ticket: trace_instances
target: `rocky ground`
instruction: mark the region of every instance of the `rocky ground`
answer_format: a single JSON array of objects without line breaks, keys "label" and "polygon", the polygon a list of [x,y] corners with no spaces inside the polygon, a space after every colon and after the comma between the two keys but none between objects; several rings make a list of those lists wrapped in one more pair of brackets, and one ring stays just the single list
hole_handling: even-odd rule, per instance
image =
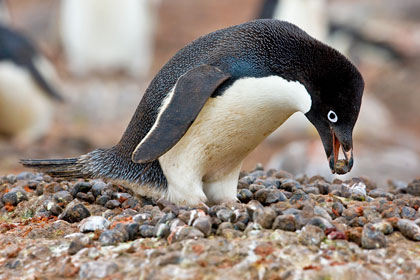
[{"label": "rocky ground", "polygon": [[99,278],[118,279],[348,279],[415,279],[420,271],[420,180],[414,180],[407,185],[389,181],[391,191],[387,192],[376,188],[374,183],[365,178],[329,182],[320,177],[294,177],[287,172],[258,168],[251,172],[242,174],[238,184],[238,202],[212,206],[178,207],[164,200],[155,201],[135,196],[123,185],[117,185],[99,180],[85,181],[64,181],[41,174],[25,173],[0,177],[0,279],[40,279],[63,278],[92,279]]}]

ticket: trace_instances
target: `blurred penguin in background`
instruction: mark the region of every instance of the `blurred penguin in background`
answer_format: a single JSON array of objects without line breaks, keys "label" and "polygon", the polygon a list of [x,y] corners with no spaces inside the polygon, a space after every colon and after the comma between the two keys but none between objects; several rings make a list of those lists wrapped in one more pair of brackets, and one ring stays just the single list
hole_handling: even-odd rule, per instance
[{"label": "blurred penguin in background", "polygon": [[148,73],[153,57],[153,43],[155,20],[157,16],[157,0],[62,0],[60,10],[61,29],[60,34],[70,71],[75,75],[82,76],[91,73],[105,73],[111,71],[122,71],[134,77],[145,77]]},{"label": "blurred penguin in background", "polygon": [[[63,100],[53,84],[57,83],[57,75],[52,65],[39,51],[36,47],[33,42],[22,34],[1,23],[0,26],[0,137],[8,139],[20,147],[24,147],[46,135],[51,125],[53,117],[54,100]],[[6,18],[2,17],[2,22],[9,22],[8,13],[4,1],[0,2],[1,16],[6,15]]]}]

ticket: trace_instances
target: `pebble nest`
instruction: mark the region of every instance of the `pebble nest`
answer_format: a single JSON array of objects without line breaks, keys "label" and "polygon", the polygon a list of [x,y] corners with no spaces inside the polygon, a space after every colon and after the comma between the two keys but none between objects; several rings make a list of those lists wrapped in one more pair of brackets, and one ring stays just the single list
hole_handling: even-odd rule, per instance
[{"label": "pebble nest", "polygon": [[320,177],[293,176],[285,171],[265,170],[260,166],[250,173],[241,173],[237,193],[238,201],[214,206],[180,207],[162,199],[156,201],[136,196],[127,188],[100,180],[65,181],[42,174],[26,172],[0,177],[0,279],[39,279],[62,278],[95,279],[101,278],[116,279],[415,279],[420,272],[420,179],[407,183],[389,181],[389,191],[382,190],[366,178],[356,178],[346,181],[335,180],[331,183]]}]

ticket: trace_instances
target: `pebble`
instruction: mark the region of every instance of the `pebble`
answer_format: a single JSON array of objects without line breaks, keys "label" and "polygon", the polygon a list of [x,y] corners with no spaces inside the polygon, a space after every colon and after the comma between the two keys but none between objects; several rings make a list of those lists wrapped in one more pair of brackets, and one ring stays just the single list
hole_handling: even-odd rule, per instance
[{"label": "pebble", "polygon": [[401,233],[406,237],[412,240],[416,241],[420,241],[420,227],[413,221],[406,219],[400,219],[397,223],[398,228]]},{"label": "pebble", "polygon": [[3,203],[13,205],[15,206],[20,202],[24,200],[28,200],[28,196],[26,192],[23,188],[19,187],[15,187],[8,192],[3,195],[2,199]]},{"label": "pebble", "polygon": [[414,196],[420,196],[420,179],[415,179],[407,185],[406,192]]},{"label": "pebble", "polygon": [[155,231],[154,236],[163,238],[167,238],[168,237],[170,233],[170,229],[168,225],[166,224],[159,224],[155,227]]},{"label": "pebble", "polygon": [[222,209],[218,211],[216,215],[221,221],[226,222],[233,222],[235,220],[235,216],[234,212],[228,209]]},{"label": "pebble", "polygon": [[170,237],[169,235],[168,239],[170,238],[172,242],[178,242],[183,240],[192,239],[196,239],[203,238],[204,234],[199,230],[193,227],[189,226],[186,226],[182,227],[177,227],[175,231],[171,232]]},{"label": "pebble", "polygon": [[139,227],[139,232],[140,236],[145,238],[152,237],[155,235],[155,227],[151,225],[148,225],[144,224]]},{"label": "pebble", "polygon": [[86,218],[90,216],[90,212],[89,211],[84,205],[80,204],[72,204],[74,205],[69,204],[64,211],[58,218],[66,221],[72,223],[79,222]]},{"label": "pebble", "polygon": [[91,183],[87,182],[77,182],[77,183],[73,185],[70,189],[70,192],[73,197],[77,197],[76,196],[78,192],[82,192],[87,193],[92,187]]},{"label": "pebble", "polygon": [[309,195],[305,193],[305,192],[301,190],[297,190],[297,191],[293,193],[294,194],[290,197],[289,201],[291,204],[302,203],[304,201],[309,200]]},{"label": "pebble", "polygon": [[374,223],[373,226],[378,230],[382,232],[383,234],[388,235],[392,233],[393,233],[394,229],[392,225],[389,222],[385,221],[379,221],[381,222]]},{"label": "pebble", "polygon": [[74,255],[79,251],[84,248],[92,242],[88,236],[78,236],[72,240],[69,246],[68,251],[69,255]]},{"label": "pebble", "polygon": [[273,209],[269,207],[262,208],[264,209],[259,208],[254,212],[252,217],[254,222],[257,223],[266,229],[270,229],[272,227],[274,220],[276,217],[276,213]]},{"label": "pebble", "polygon": [[369,223],[363,227],[363,228],[361,240],[361,244],[364,249],[376,249],[386,247],[387,241],[385,236],[383,232],[377,229],[373,224]]},{"label": "pebble", "polygon": [[105,189],[106,185],[103,181],[97,180],[96,180],[91,183],[93,183],[92,186],[91,191],[94,196],[97,197],[100,195],[101,195],[102,190]]},{"label": "pebble", "polygon": [[287,231],[295,231],[296,229],[296,224],[294,215],[288,214],[284,215],[280,215],[276,217],[273,223],[272,228],[273,230],[278,229],[279,229]]},{"label": "pebble", "polygon": [[53,196],[54,201],[58,203],[62,203],[64,206],[68,204],[69,202],[73,201],[73,197],[70,193],[70,192],[64,190],[62,191],[56,192]]},{"label": "pebble", "polygon": [[84,233],[89,232],[93,232],[96,230],[102,230],[100,231],[106,230],[110,226],[111,222],[101,216],[91,216],[82,220],[79,226],[80,231]]},{"label": "pebble", "polygon": [[307,225],[302,228],[298,234],[298,238],[299,242],[305,245],[312,245],[319,246],[323,239],[326,237],[324,231],[319,227],[312,225]]},{"label": "pebble", "polygon": [[370,197],[374,198],[383,197],[387,198],[387,200],[391,201],[395,199],[395,196],[392,194],[388,192],[383,191],[379,189],[375,189],[373,190],[372,190],[368,193]]},{"label": "pebble", "polygon": [[243,203],[247,203],[252,200],[253,196],[253,194],[249,189],[243,188],[239,190],[237,194],[237,198]]},{"label": "pebble", "polygon": [[325,230],[330,229],[335,229],[335,227],[329,220],[319,216],[317,216],[312,218],[308,221],[307,225],[313,225],[318,227],[325,231]]},{"label": "pebble", "polygon": [[403,219],[414,219],[416,217],[417,211],[414,209],[410,207],[404,206],[403,208],[402,206],[401,212],[400,214]]},{"label": "pebble", "polygon": [[196,219],[193,224],[193,228],[194,227],[200,230],[205,236],[209,236],[211,234],[212,230],[212,226],[211,219],[209,216],[205,215],[206,216],[201,216]]},{"label": "pebble", "polygon": [[111,261],[106,261],[100,260],[102,261],[92,261],[86,262],[81,264],[79,272],[79,278],[84,279],[101,279],[106,277],[117,272],[119,268],[117,264]]},{"label": "pebble", "polygon": [[107,195],[101,195],[96,198],[96,203],[101,205],[104,206],[110,199],[111,198]]},{"label": "pebble", "polygon": [[117,200],[114,199],[107,201],[104,206],[109,209],[113,209],[121,206],[121,203]]}]

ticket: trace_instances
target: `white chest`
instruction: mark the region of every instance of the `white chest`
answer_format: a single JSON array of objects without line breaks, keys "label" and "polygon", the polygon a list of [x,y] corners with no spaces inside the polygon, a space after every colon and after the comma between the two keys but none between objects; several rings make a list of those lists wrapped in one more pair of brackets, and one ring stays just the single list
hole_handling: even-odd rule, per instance
[{"label": "white chest", "polygon": [[295,112],[300,111],[306,113],[310,109],[311,99],[304,86],[297,82],[289,82],[277,76],[272,76],[261,78],[247,78],[238,80],[219,97],[209,99],[188,131],[175,146],[159,159],[165,175],[169,173],[184,171],[188,173],[195,172],[204,180],[214,180],[225,175],[231,170],[241,164],[246,155],[251,151],[265,138]]}]

